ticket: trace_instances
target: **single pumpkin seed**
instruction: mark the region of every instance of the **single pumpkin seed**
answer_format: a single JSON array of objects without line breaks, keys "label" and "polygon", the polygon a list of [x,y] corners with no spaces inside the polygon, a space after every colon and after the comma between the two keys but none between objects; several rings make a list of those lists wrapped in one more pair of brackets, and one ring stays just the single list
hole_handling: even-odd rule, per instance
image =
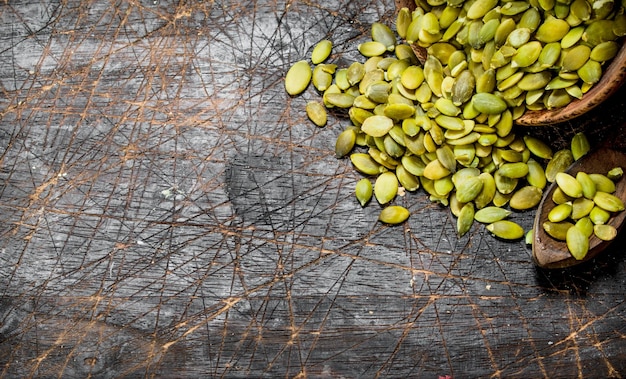
[{"label": "single pumpkin seed", "polygon": [[612,194],[601,191],[597,191],[593,198],[593,202],[598,206],[603,209],[609,212],[616,212],[624,210],[624,204],[622,200],[618,197]]},{"label": "single pumpkin seed", "polygon": [[594,182],[596,186],[596,190],[608,193],[615,193],[616,189],[615,183],[605,175],[597,173],[590,173],[589,176]]},{"label": "single pumpkin seed", "polygon": [[379,216],[379,220],[384,223],[393,225],[402,223],[407,220],[411,213],[405,208],[401,206],[395,205],[385,207],[380,213]]},{"label": "single pumpkin seed", "polygon": [[475,212],[474,219],[479,222],[489,224],[502,220],[509,216],[512,212],[504,208],[493,206],[488,206]]},{"label": "single pumpkin seed", "polygon": [[380,174],[376,179],[373,190],[374,191],[374,195],[378,202],[383,205],[389,203],[397,194],[399,185],[398,180],[394,172],[387,171]]},{"label": "single pumpkin seed", "polygon": [[487,230],[497,237],[508,240],[516,240],[521,238],[525,235],[523,228],[518,224],[512,221],[506,220],[500,220],[486,226]]},{"label": "single pumpkin seed", "polygon": [[567,149],[563,149],[558,151],[554,154],[552,158],[547,164],[545,170],[546,178],[550,183],[555,182],[556,174],[560,172],[564,172],[574,161],[574,159],[571,150]]},{"label": "single pumpkin seed", "polygon": [[388,51],[393,51],[395,47],[396,43],[396,36],[388,26],[382,23],[378,22],[374,22],[371,27],[371,36],[373,41],[380,42],[385,46]]},{"label": "single pumpkin seed", "polygon": [[474,204],[470,202],[466,204],[462,207],[457,220],[457,232],[459,237],[461,237],[467,233],[470,230],[474,220],[475,215],[475,211]]},{"label": "single pumpkin seed", "polygon": [[420,188],[420,183],[418,178],[410,172],[401,164],[396,167],[396,176],[401,186],[408,191],[415,191]]},{"label": "single pumpkin seed", "polygon": [[603,224],[607,223],[611,216],[611,213],[605,210],[598,206],[594,206],[590,212],[589,217],[593,224],[597,225],[598,224]]},{"label": "single pumpkin seed", "polygon": [[589,249],[589,239],[581,229],[574,225],[567,230],[566,237],[566,242],[568,249],[571,254],[575,259],[579,260],[583,259],[586,255]]},{"label": "single pumpkin seed", "polygon": [[577,198],[581,197],[583,193],[581,184],[576,178],[569,174],[565,172],[558,172],[555,176],[555,180],[560,189],[567,195],[573,198]]},{"label": "single pumpkin seed", "polygon": [[350,159],[355,168],[360,172],[366,175],[378,175],[381,170],[381,165],[372,158],[369,154],[365,153],[354,153],[350,155]]},{"label": "single pumpkin seed", "polygon": [[579,228],[588,238],[592,235],[593,235],[594,229],[594,225],[589,217],[583,217],[576,221],[575,226]]},{"label": "single pumpkin seed", "polygon": [[288,71],[285,77],[285,87],[288,94],[294,96],[299,94],[303,92],[308,86],[311,80],[312,75],[312,71],[309,64],[306,60],[302,60],[293,64]]},{"label": "single pumpkin seed", "polygon": [[366,178],[361,178],[357,183],[355,187],[355,195],[357,199],[363,208],[371,199],[373,194],[373,188],[370,180]]},{"label": "single pumpkin seed", "polygon": [[569,203],[562,203],[564,204],[559,204],[552,208],[548,214],[548,219],[550,222],[557,223],[565,220],[569,218],[572,213],[572,205]]},{"label": "single pumpkin seed", "polygon": [[545,232],[553,238],[560,241],[566,241],[567,231],[575,225],[571,222],[567,221],[555,222],[547,221],[542,224],[542,226]]},{"label": "single pumpkin seed", "polygon": [[383,54],[387,51],[387,46],[380,42],[376,41],[368,41],[360,44],[356,47],[363,56],[368,57],[379,56]]},{"label": "single pumpkin seed", "polygon": [[503,112],[507,108],[507,104],[503,99],[496,95],[491,93],[483,92],[485,93],[477,93],[473,95],[472,100],[472,105],[478,112],[488,114],[498,114]]},{"label": "single pumpkin seed", "polygon": [[332,51],[332,42],[328,40],[322,40],[316,44],[311,54],[311,60],[314,65],[321,63],[327,59],[330,55]]},{"label": "single pumpkin seed", "polygon": [[609,224],[598,224],[593,226],[593,234],[598,238],[604,241],[610,241],[616,238],[617,234],[617,229],[613,226]]},{"label": "single pumpkin seed", "polygon": [[519,210],[523,210],[530,209],[536,206],[541,200],[543,192],[541,189],[533,186],[524,186],[515,192],[511,198],[509,202],[509,206],[514,209]]},{"label": "single pumpkin seed", "polygon": [[572,205],[572,213],[570,216],[573,220],[577,220],[583,217],[587,217],[594,206],[594,201],[582,197],[574,199],[571,203]]},{"label": "single pumpkin seed", "polygon": [[570,145],[571,145],[571,152],[574,160],[577,160],[589,152],[590,148],[590,144],[585,134],[581,132],[575,134],[572,138]]},{"label": "single pumpkin seed", "polygon": [[623,169],[620,167],[615,167],[608,171],[608,172],[606,176],[611,180],[614,181],[620,180],[623,175]]}]

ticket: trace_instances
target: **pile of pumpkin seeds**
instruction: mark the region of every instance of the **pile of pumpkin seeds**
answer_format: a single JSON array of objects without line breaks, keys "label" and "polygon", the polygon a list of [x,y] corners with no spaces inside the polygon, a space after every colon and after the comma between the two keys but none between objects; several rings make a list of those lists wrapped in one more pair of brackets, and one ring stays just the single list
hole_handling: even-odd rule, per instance
[{"label": "pile of pumpkin seeds", "polygon": [[615,181],[619,180],[623,175],[622,167],[616,167],[606,174],[578,172],[575,176],[562,172],[556,174],[557,187],[553,193],[552,199],[555,205],[548,214],[548,221],[544,222],[542,226],[548,235],[559,241],[565,241],[569,251],[574,258],[580,260],[585,257],[589,249],[589,238],[593,235],[604,241],[609,241],[615,238],[618,230],[612,225],[608,223],[614,213],[623,211],[625,209],[623,201],[613,194],[616,189]]},{"label": "pile of pumpkin seeds", "polygon": [[[351,122],[337,137],[335,151],[337,158],[348,157],[355,169],[366,177],[357,182],[355,192],[357,200],[364,207],[373,197],[383,208],[378,219],[387,224],[402,224],[411,214],[404,207],[392,204],[398,194],[424,189],[433,201],[449,207],[456,218],[458,235],[463,237],[477,220],[498,238],[515,240],[524,237],[524,228],[506,218],[513,212],[532,209],[539,203],[546,185],[552,182],[589,148],[584,135],[578,134],[572,142],[572,148],[554,153],[548,145],[534,136],[517,134],[512,124],[524,111],[560,107],[581,96],[601,77],[603,64],[615,56],[619,48],[618,38],[626,34],[626,18],[623,5],[610,0],[590,3],[586,0],[574,0],[568,3],[551,0],[519,1],[477,0],[417,1],[418,7],[413,12],[404,7],[398,12],[395,33],[386,24],[373,23],[370,40],[357,46],[365,60],[342,67],[326,62],[331,55],[333,46],[330,40],[320,41],[313,49],[310,60],[297,61],[286,74],[285,88],[292,97],[304,92],[311,82],[321,96],[321,101],[310,101],[306,107],[307,116],[320,128],[327,123],[327,109],[344,109]],[[427,54],[418,56],[411,45],[422,48]]]}]

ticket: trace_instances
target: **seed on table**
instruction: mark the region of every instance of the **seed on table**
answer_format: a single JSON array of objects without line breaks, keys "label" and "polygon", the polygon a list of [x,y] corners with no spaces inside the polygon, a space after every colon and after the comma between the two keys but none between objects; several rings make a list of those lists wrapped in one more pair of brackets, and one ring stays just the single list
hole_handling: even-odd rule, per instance
[{"label": "seed on table", "polygon": [[394,125],[393,119],[383,115],[374,115],[366,119],[361,126],[361,130],[368,135],[375,137],[381,137],[388,133]]},{"label": "seed on table", "polygon": [[337,158],[341,158],[345,156],[351,152],[355,145],[356,141],[356,131],[352,128],[347,128],[339,134],[336,140],[335,145],[335,152]]},{"label": "seed on table", "polygon": [[542,190],[536,187],[532,186],[524,186],[515,192],[511,198],[509,202],[509,206],[513,209],[520,210],[525,210],[530,209],[536,206],[541,200],[543,192]]},{"label": "seed on table", "polygon": [[409,172],[402,164],[396,167],[395,173],[398,180],[400,184],[405,190],[410,191],[415,191],[419,189],[420,185],[418,177]]},{"label": "seed on table", "polygon": [[372,158],[369,154],[363,153],[354,153],[350,155],[350,159],[355,168],[360,172],[366,175],[378,175],[381,170],[381,165]]},{"label": "seed on table", "polygon": [[502,220],[509,216],[512,212],[504,208],[493,206],[487,206],[475,212],[474,219],[479,222],[487,224],[490,224],[494,222]]},{"label": "seed on table", "polygon": [[589,152],[590,148],[590,144],[585,134],[581,132],[575,134],[572,138],[571,143],[570,142],[572,156],[574,160],[577,160]]},{"label": "seed on table", "polygon": [[373,189],[375,197],[380,204],[386,204],[390,202],[396,195],[398,191],[398,181],[396,175],[392,172],[388,171],[382,173],[376,178]]},{"label": "seed on table", "polygon": [[477,209],[481,209],[489,205],[493,200],[496,194],[497,189],[496,187],[495,180],[491,174],[487,172],[483,172],[477,176],[483,182],[483,186],[480,192],[474,199],[474,203]]},{"label": "seed on table", "polygon": [[376,41],[367,41],[359,44],[357,48],[362,55],[366,57],[380,56],[387,51],[387,46],[380,42]]},{"label": "seed on table", "polygon": [[320,103],[315,101],[311,101],[307,103],[305,109],[308,117],[316,126],[323,127],[327,122],[327,115],[326,108]]},{"label": "seed on table", "polygon": [[317,65],[313,70],[312,77],[312,81],[314,86],[318,91],[323,92],[332,84],[333,79],[333,75],[324,70],[323,65]]},{"label": "seed on table", "polygon": [[478,112],[488,114],[498,114],[503,112],[507,108],[507,104],[503,99],[496,95],[489,93],[483,92],[485,93],[477,93],[473,95],[472,100],[472,105]]},{"label": "seed on table", "polygon": [[617,231],[615,227],[609,224],[597,224],[599,225],[594,225],[593,230],[594,235],[600,239],[604,241],[610,241],[616,238],[617,234]]},{"label": "seed on table", "polygon": [[525,235],[523,228],[518,224],[512,221],[506,220],[500,220],[486,226],[487,230],[497,237],[508,240],[516,240],[521,238]]},{"label": "seed on table", "polygon": [[574,225],[567,230],[566,237],[566,242],[568,249],[573,257],[578,260],[583,259],[586,255],[589,249],[589,238],[578,227]]},{"label": "seed on table", "polygon": [[470,202],[466,204],[462,207],[457,220],[457,232],[459,237],[463,236],[470,230],[474,220],[475,213],[474,204]]},{"label": "seed on table", "polygon": [[469,177],[462,180],[456,185],[456,195],[458,200],[462,203],[467,203],[475,199],[480,193],[482,189],[484,184],[482,180],[477,176],[473,177]]},{"label": "seed on table", "polygon": [[395,36],[391,29],[386,25],[382,23],[378,22],[374,22],[371,26],[371,34],[372,40],[380,43],[384,45],[388,51],[393,51],[395,47],[397,41]]},{"label": "seed on table", "polygon": [[563,149],[556,152],[546,166],[545,171],[546,178],[548,182],[553,183],[555,179],[557,173],[566,171],[569,166],[574,162],[574,159],[571,150],[567,149]]},{"label": "seed on table", "polygon": [[518,179],[525,177],[529,172],[529,168],[527,164],[523,162],[517,162],[515,163],[506,163],[502,164],[498,170],[499,174],[503,176],[511,178]]},{"label": "seed on table", "polygon": [[434,159],[426,165],[424,169],[423,176],[431,180],[437,180],[449,175],[452,172],[446,168],[442,164],[438,159]]},{"label": "seed on table", "polygon": [[335,107],[342,108],[346,109],[352,107],[354,102],[355,97],[347,93],[328,93],[326,96],[326,101],[330,104]]},{"label": "seed on table", "polygon": [[332,42],[328,40],[322,40],[316,44],[311,54],[311,59],[312,63],[316,65],[323,62],[330,56],[332,49]]},{"label": "seed on table", "polygon": [[357,199],[363,208],[371,199],[373,194],[373,188],[370,180],[366,178],[361,178],[357,183],[355,187],[355,195]]},{"label": "seed on table", "polygon": [[292,65],[288,71],[285,77],[285,88],[288,94],[294,96],[299,94],[303,92],[308,86],[311,80],[312,74],[312,70],[309,64],[306,60],[301,60]]},{"label": "seed on table", "polygon": [[534,159],[530,158],[527,162],[528,169],[528,173],[526,179],[529,184],[539,188],[544,189],[547,184],[547,180],[545,176],[545,173],[542,166],[536,161]]},{"label": "seed on table", "polygon": [[385,207],[380,213],[379,216],[379,220],[384,223],[393,225],[402,223],[407,220],[411,213],[405,208],[401,206],[393,205]]}]

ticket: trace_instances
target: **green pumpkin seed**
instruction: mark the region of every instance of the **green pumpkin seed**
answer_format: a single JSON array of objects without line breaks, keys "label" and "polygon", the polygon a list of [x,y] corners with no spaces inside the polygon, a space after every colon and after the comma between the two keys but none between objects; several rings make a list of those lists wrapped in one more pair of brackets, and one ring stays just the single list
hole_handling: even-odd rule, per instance
[{"label": "green pumpkin seed", "polygon": [[326,108],[319,102],[312,101],[308,102],[305,109],[308,117],[313,123],[322,128],[327,122],[327,115]]},{"label": "green pumpkin seed", "polygon": [[368,57],[379,56],[383,54],[387,51],[387,46],[380,42],[376,41],[368,41],[360,44],[356,47],[363,56]]},{"label": "green pumpkin seed", "polygon": [[435,180],[440,179],[449,175],[451,171],[444,167],[438,159],[434,159],[434,160],[428,163],[424,169],[423,176],[431,180]]},{"label": "green pumpkin seed", "polygon": [[579,181],[571,175],[565,172],[558,172],[555,176],[555,180],[560,189],[567,195],[573,198],[578,198],[582,196],[582,187]]},{"label": "green pumpkin seed", "polygon": [[498,114],[503,112],[507,108],[507,104],[503,99],[493,93],[477,93],[473,95],[472,100],[472,105],[478,112],[488,114]]},{"label": "green pumpkin seed", "polygon": [[369,179],[363,178],[356,183],[355,189],[355,195],[361,206],[363,207],[371,200],[373,193],[373,188],[371,183]]},{"label": "green pumpkin seed", "polygon": [[327,59],[330,55],[332,50],[332,42],[328,40],[322,40],[316,44],[311,54],[311,60],[314,65],[321,63]]},{"label": "green pumpkin seed", "polygon": [[474,220],[475,212],[473,203],[467,203],[462,207],[457,220],[457,232],[459,237],[463,236],[470,230]]},{"label": "green pumpkin seed", "polygon": [[596,186],[596,190],[599,191],[609,193],[613,193],[617,190],[614,182],[606,176],[602,174],[596,173],[590,173],[589,176],[594,182]]},{"label": "green pumpkin seed", "polygon": [[567,230],[566,237],[566,242],[568,249],[571,254],[575,259],[579,260],[583,259],[586,255],[589,249],[589,239],[581,229],[574,225]]},{"label": "green pumpkin seed", "polygon": [[350,155],[350,159],[355,168],[360,172],[366,175],[378,175],[381,170],[381,165],[372,158],[369,154],[363,153],[354,153]]},{"label": "green pumpkin seed", "polygon": [[564,204],[559,204],[552,208],[548,214],[548,219],[550,222],[557,223],[565,220],[569,218],[572,213],[572,205],[568,203],[562,203]]},{"label": "green pumpkin seed", "polygon": [[564,172],[574,161],[574,159],[571,150],[567,149],[563,149],[556,152],[553,157],[548,163],[545,170],[546,178],[550,183],[555,182],[556,174],[560,172]]},{"label": "green pumpkin seed", "polygon": [[536,206],[541,200],[543,192],[542,190],[536,187],[532,186],[524,186],[514,193],[509,202],[509,206],[513,209],[519,210],[523,210],[530,209]]},{"label": "green pumpkin seed", "polygon": [[594,206],[594,202],[593,201],[583,197],[574,199],[572,202],[572,213],[570,217],[574,220],[577,220],[581,218],[585,217],[589,215]]},{"label": "green pumpkin seed", "polygon": [[564,20],[556,18],[557,17],[548,16],[544,21],[538,28],[535,34],[535,38],[539,41],[547,44],[548,43],[555,42],[559,41],[566,35],[570,28],[569,24]]},{"label": "green pumpkin seed", "polygon": [[593,226],[593,234],[598,238],[604,241],[610,241],[616,238],[617,234],[617,229],[613,226],[609,224],[598,224]]},{"label": "green pumpkin seed", "polygon": [[303,60],[298,62],[291,66],[287,73],[285,77],[285,88],[288,94],[294,96],[299,94],[303,92],[308,86],[311,80],[312,74],[312,70],[307,61]]},{"label": "green pumpkin seed", "polygon": [[512,221],[506,220],[500,220],[486,226],[487,230],[497,237],[508,240],[515,240],[520,239],[525,235],[523,228],[518,224]]},{"label": "green pumpkin seed", "polygon": [[479,210],[475,212],[474,219],[479,222],[489,224],[502,220],[509,216],[512,212],[504,208],[493,206],[489,206]]},{"label": "green pumpkin seed", "polygon": [[396,195],[398,191],[399,183],[395,173],[388,171],[380,174],[376,179],[373,190],[374,196],[381,205],[389,203]]},{"label": "green pumpkin seed", "polygon": [[612,194],[600,191],[597,191],[593,198],[593,202],[599,207],[609,212],[616,212],[624,210],[624,204],[622,200],[616,196]]},{"label": "green pumpkin seed", "polygon": [[384,208],[379,215],[379,220],[384,223],[393,225],[402,223],[407,220],[411,213],[405,208],[401,206],[393,205]]},{"label": "green pumpkin seed", "polygon": [[571,141],[571,150],[574,160],[577,160],[589,152],[590,148],[590,145],[584,133],[580,132],[575,134]]},{"label": "green pumpkin seed", "polygon": [[598,206],[594,206],[590,212],[589,217],[593,224],[597,225],[598,224],[603,224],[607,223],[611,216],[611,213],[605,210]]},{"label": "green pumpkin seed", "polygon": [[395,47],[397,41],[395,35],[390,28],[386,25],[382,23],[378,22],[374,22],[371,27],[371,36],[373,41],[379,42],[385,46],[388,51],[393,51]]},{"label": "green pumpkin seed", "polygon": [[584,45],[577,45],[565,53],[563,60],[562,70],[567,71],[576,71],[582,67],[589,59],[591,51],[591,47]]},{"label": "green pumpkin seed", "polygon": [[622,168],[620,167],[615,167],[608,171],[607,176],[610,180],[615,181],[616,181],[622,178],[623,174],[624,173]]},{"label": "green pumpkin seed", "polygon": [[593,235],[594,229],[594,225],[589,217],[583,217],[576,221],[575,226],[579,228],[584,234],[585,236],[590,237]]},{"label": "green pumpkin seed", "polygon": [[414,175],[407,170],[403,165],[398,165],[395,172],[398,180],[400,184],[405,190],[410,191],[415,191],[419,189],[420,185],[419,179]]},{"label": "green pumpkin seed", "polygon": [[554,222],[547,221],[542,224],[543,229],[546,233],[553,238],[560,241],[565,241],[566,239],[567,232],[570,228],[574,226],[574,224],[568,221]]},{"label": "green pumpkin seed", "polygon": [[361,126],[361,130],[365,133],[373,137],[381,137],[388,133],[394,125],[394,121],[390,118],[386,116],[382,115],[373,115],[365,120]]}]

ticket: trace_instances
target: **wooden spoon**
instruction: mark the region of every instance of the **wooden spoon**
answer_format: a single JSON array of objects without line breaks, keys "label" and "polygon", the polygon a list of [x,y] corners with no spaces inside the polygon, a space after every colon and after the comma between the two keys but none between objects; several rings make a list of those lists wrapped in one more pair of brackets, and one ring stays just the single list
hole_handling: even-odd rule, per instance
[{"label": "wooden spoon", "polygon": [[[532,247],[533,259],[537,266],[544,268],[564,268],[579,264],[595,257],[609,246],[610,241],[603,241],[594,236],[590,237],[588,254],[581,260],[576,260],[569,252],[565,242],[558,241],[547,234],[542,227],[543,223],[548,220],[548,214],[555,205],[552,199],[552,195],[557,186],[554,182],[546,191],[538,207],[533,226],[533,242]],[[589,173],[607,173],[611,168],[620,167],[626,169],[626,154],[610,148],[601,148],[587,154],[572,165],[567,172],[575,176],[577,172],[582,171]],[[626,178],[623,178],[616,183],[616,190],[614,194],[626,203]],[[626,217],[626,211],[622,211],[613,216],[608,223],[612,225],[619,231],[623,224]]]},{"label": "wooden spoon", "polygon": [[[618,53],[609,64],[605,67],[601,78],[581,99],[573,101],[565,107],[552,110],[531,111],[527,111],[520,117],[515,120],[516,124],[522,126],[535,126],[550,125],[570,120],[582,115],[596,107],[618,90],[626,79],[626,46],[623,41],[619,41],[623,45]],[[416,8],[416,3],[412,0],[395,0],[396,10],[405,7],[412,11]],[[425,49],[414,44],[411,46],[420,62],[424,63],[427,54]]]},{"label": "wooden spoon", "polygon": [[552,110],[531,111],[527,111],[515,121],[516,124],[526,126],[533,126],[548,125],[562,122],[570,120],[582,115],[596,107],[618,90],[626,78],[626,48],[624,44],[616,56],[606,68],[601,78],[581,99],[573,101],[565,107]]}]

